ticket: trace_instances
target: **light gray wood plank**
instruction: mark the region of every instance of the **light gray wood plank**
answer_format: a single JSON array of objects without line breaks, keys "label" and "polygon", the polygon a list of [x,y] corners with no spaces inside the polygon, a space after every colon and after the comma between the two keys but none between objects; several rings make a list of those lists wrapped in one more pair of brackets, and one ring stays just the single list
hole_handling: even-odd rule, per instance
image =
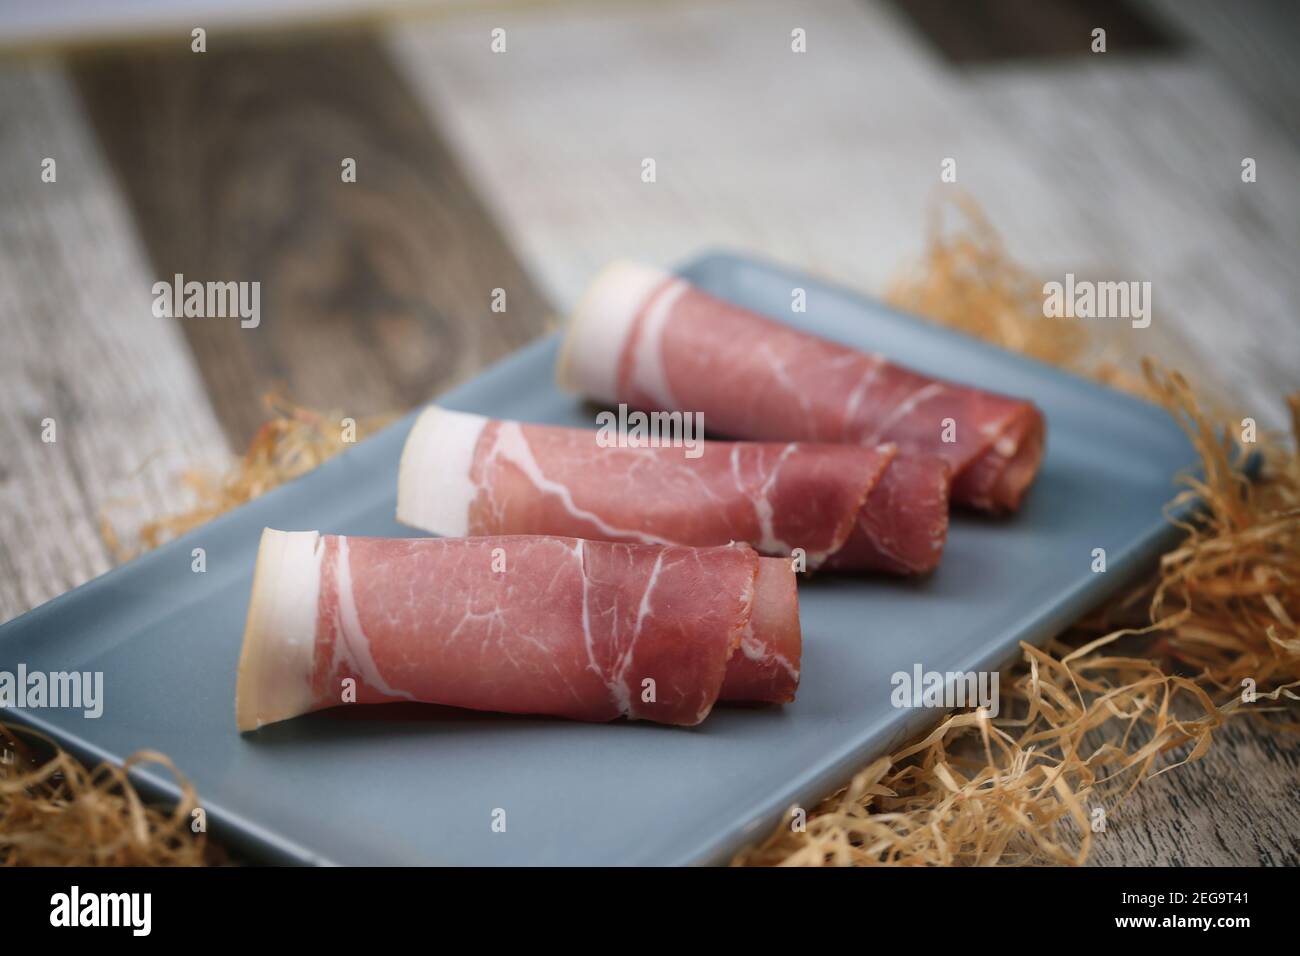
[{"label": "light gray wood plank", "polygon": [[[5,400],[0,409],[0,620],[7,620],[107,570],[113,563],[97,527],[104,508],[125,529],[186,506],[189,498],[176,479],[188,467],[224,467],[228,450],[200,385],[187,348],[172,320],[155,318],[151,311],[153,277],[137,243],[133,226],[59,65],[36,59],[0,66],[0,344],[0,374]],[[40,181],[42,158],[56,159],[57,183]],[[42,420],[54,419],[56,442],[42,442]]]}]

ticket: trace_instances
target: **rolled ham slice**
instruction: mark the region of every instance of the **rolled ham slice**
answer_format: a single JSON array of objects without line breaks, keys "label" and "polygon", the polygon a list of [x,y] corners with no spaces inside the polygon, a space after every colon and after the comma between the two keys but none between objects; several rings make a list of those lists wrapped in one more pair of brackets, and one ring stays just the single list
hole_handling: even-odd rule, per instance
[{"label": "rolled ham slice", "polygon": [[480,710],[604,721],[624,717],[681,725],[699,724],[720,698],[774,702],[792,701],[798,684],[801,643],[794,575],[786,561],[763,558],[742,546],[701,549],[594,542],[567,537],[507,536],[460,539],[381,539],[265,530],[261,539],[238,674],[235,715],[241,732],[343,703],[414,701]]},{"label": "rolled ham slice", "polygon": [[952,469],[952,500],[991,512],[1016,510],[1037,472],[1043,452],[1045,423],[1033,403],[924,376],[886,360],[794,329],[714,297],[661,270],[621,261],[606,268],[595,280],[571,319],[556,373],[561,385],[606,403],[624,403],[635,408],[701,412],[710,432],[740,439],[850,443],[871,446],[893,442],[902,456],[938,456]]},{"label": "rolled ham slice", "polygon": [[694,458],[681,447],[599,443],[597,431],[496,420],[432,406],[422,413],[408,437],[400,467],[397,516],[401,522],[439,535],[552,534],[641,544],[707,546],[744,542],[766,555],[792,557],[799,548],[806,568],[830,567],[907,574],[931,571],[941,558],[948,524],[948,467],[940,458],[900,459],[894,446],[707,441],[696,446]]}]

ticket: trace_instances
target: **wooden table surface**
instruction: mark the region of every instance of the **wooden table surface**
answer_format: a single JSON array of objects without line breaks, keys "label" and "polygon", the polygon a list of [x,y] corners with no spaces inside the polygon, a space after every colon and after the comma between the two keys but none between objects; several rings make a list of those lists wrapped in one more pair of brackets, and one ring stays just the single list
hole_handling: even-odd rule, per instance
[{"label": "wooden table surface", "polygon": [[[5,56],[0,65],[0,614],[4,621],[109,569],[113,561],[97,530],[105,509],[123,527],[186,507],[182,469],[222,466],[262,421],[261,394],[277,385],[299,402],[356,416],[411,408],[544,331],[606,260],[623,255],[669,264],[711,246],[749,250],[876,292],[920,248],[944,157],[957,159],[958,186],[979,201],[1022,263],[1045,276],[1151,281],[1152,327],[1118,331],[1123,358],[1162,353],[1267,427],[1283,424],[1281,393],[1299,387],[1300,83],[1292,64],[1300,47],[1300,20],[1291,4],[1258,0],[1226,11],[1206,0],[1108,4],[1104,15],[1080,0],[973,2],[937,10],[930,0],[718,3],[528,4],[331,29],[209,33],[207,53],[191,53],[188,33],[137,43]],[[1300,863],[1300,739],[1232,723],[1203,761],[1147,784],[1109,820],[1092,858],[1096,864]],[[151,286],[179,272],[190,278],[261,281],[263,324],[153,317]],[[1107,53],[1088,51],[1092,26],[1109,28]],[[340,182],[344,157],[357,160],[357,183]],[[41,182],[43,158],[57,160],[57,182]],[[1256,159],[1258,181],[1242,182],[1242,158]],[[806,30],[807,53],[791,52],[793,29]],[[505,29],[506,53],[489,49],[494,28]],[[493,290],[506,290],[507,312],[491,311]],[[641,181],[643,159],[656,160],[656,182]],[[44,419],[56,421],[57,442],[41,441]]]}]

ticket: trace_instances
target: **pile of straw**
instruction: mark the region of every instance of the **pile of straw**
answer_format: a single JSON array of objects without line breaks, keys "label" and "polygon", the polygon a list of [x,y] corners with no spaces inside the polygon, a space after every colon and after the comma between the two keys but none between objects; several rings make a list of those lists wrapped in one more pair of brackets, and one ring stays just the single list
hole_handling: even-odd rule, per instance
[{"label": "pile of straw", "polygon": [[[206,840],[206,825],[193,786],[183,779],[166,756],[149,750],[135,754],[121,767],[104,763],[92,772],[47,739],[29,729],[0,727],[0,864],[40,866],[119,866],[152,865],[191,866],[222,862],[224,854]],[[131,767],[149,763],[165,766],[178,778],[182,797],[170,811],[145,804],[126,776]]]},{"label": "pile of straw", "polygon": [[[1205,411],[1183,377],[1147,362],[1139,375],[1116,360],[1113,347],[1092,340],[1082,326],[1041,320],[1042,287],[1008,257],[996,234],[972,203],[958,200],[959,225],[949,228],[940,208],[925,257],[888,292],[899,307],[1144,396],[1162,405],[1185,425],[1201,456],[1204,475],[1186,479],[1183,494],[1205,502],[1201,517],[1182,523],[1184,541],[1162,559],[1155,579],[1042,649],[1023,645],[1023,661],[1003,683],[1000,717],[991,720],[984,711],[954,713],[924,738],[866,767],[797,826],[780,825],[765,842],[736,858],[738,864],[816,865],[1081,864],[1088,858],[1099,811],[1113,809],[1134,786],[1206,753],[1216,729],[1240,714],[1274,713],[1276,727],[1300,729],[1293,718],[1300,679],[1300,501],[1300,395],[1290,397],[1295,432],[1289,443],[1266,435],[1258,447],[1264,461],[1262,480],[1253,485],[1239,477],[1240,452]],[[62,751],[38,760],[16,732],[0,730],[0,753],[26,755],[0,768],[0,864],[195,864],[213,859],[213,848],[190,824],[197,797],[182,779],[183,800],[170,812],[144,806],[121,768],[102,766],[90,774]],[[153,547],[316,466],[345,447],[333,418],[273,400],[272,417],[227,476],[185,475],[197,499],[193,511],[152,522],[139,531],[137,549]],[[104,539],[122,560],[132,555],[105,520]],[[138,754],[127,764],[151,760],[172,766],[161,754]],[[1242,701],[1243,680],[1258,693],[1254,703]]]},{"label": "pile of straw", "polygon": [[113,556],[120,563],[192,529],[255,498],[277,486],[298,477],[349,447],[351,443],[391,422],[393,415],[376,416],[355,422],[355,429],[345,428],[342,413],[322,414],[295,404],[276,394],[267,394],[263,400],[270,418],[260,427],[242,458],[223,476],[201,471],[186,471],[179,478],[193,494],[195,505],[185,512],[149,521],[138,530],[134,546],[124,545],[108,515],[100,515],[100,534]]}]

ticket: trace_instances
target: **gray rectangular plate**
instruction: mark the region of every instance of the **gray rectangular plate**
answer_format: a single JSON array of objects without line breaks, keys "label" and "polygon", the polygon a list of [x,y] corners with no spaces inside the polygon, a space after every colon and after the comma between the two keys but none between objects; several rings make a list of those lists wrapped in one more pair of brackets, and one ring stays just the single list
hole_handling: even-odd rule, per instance
[{"label": "gray rectangular plate", "polygon": [[[235,677],[256,549],[262,527],[362,535],[409,536],[394,520],[396,469],[412,415],[309,474],[0,628],[0,669],[104,671],[106,705],[97,721],[68,710],[33,710],[19,715],[84,758],[120,760],[140,748],[168,753],[197,786],[214,833],[264,860],[364,864],[679,864],[719,861],[762,833],[792,804],[812,801],[847,779],[860,765],[937,719],[938,712],[891,707],[890,675],[920,662],[927,671],[980,670],[1006,664],[1022,640],[1041,643],[1122,586],[1172,540],[1161,508],[1173,494],[1172,476],[1196,457],[1172,419],[1154,407],[802,276],[742,258],[716,254],[681,270],[693,283],[733,301],[850,345],[877,350],[925,372],[1033,399],[1047,415],[1049,440],[1042,472],[1021,513],[1005,520],[956,515],[941,570],[926,581],[819,579],[800,584],[805,656],[798,702],[782,708],[719,707],[698,729],[621,722],[605,725],[434,710],[421,719],[343,719],[315,714],[240,737],[234,726]],[[592,410],[553,386],[554,336],[527,347],[441,399],[450,407],[508,418],[594,427]],[[154,795],[176,795],[168,775],[149,769],[136,777]],[[790,315],[791,289],[806,288],[808,312]],[[191,572],[193,547],[207,549],[207,573]],[[1109,571],[1092,573],[1092,550],[1105,547]],[[506,810],[504,834],[491,829],[495,809]]]}]

